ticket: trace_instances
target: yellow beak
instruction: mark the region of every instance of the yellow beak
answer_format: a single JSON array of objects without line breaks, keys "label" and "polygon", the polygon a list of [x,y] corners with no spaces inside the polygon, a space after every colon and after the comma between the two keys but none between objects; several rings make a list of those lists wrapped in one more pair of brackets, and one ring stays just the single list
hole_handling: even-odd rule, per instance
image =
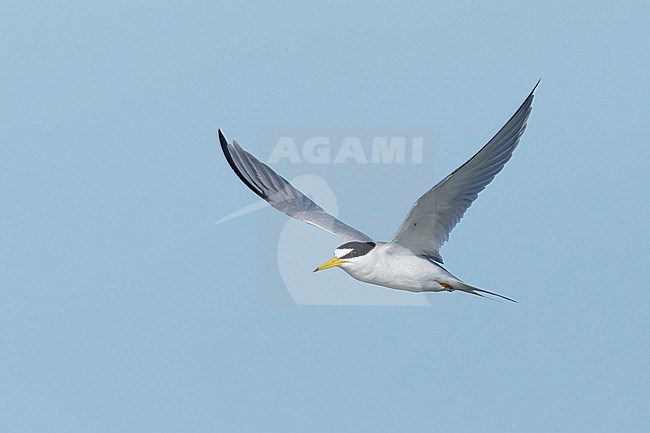
[{"label": "yellow beak", "polygon": [[312,272],[315,272],[327,269],[334,267],[340,266],[344,261],[339,259],[335,257],[323,263]]}]

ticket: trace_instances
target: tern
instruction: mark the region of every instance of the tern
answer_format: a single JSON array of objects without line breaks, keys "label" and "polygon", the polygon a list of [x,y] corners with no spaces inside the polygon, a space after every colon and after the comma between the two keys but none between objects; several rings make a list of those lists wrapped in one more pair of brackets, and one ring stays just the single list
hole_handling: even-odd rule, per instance
[{"label": "tern", "polygon": [[239,146],[236,141],[229,143],[219,128],[218,134],[221,146],[228,164],[244,184],[273,207],[289,216],[325,230],[345,241],[334,252],[334,257],[318,266],[314,272],[336,267],[340,268],[357,280],[389,288],[414,292],[460,291],[484,297],[496,297],[514,302],[511,298],[466,284],[444,268],[440,248],[449,238],[450,233],[482,190],[494,179],[511,157],[525,130],[538,82],[520,107],[494,137],[466,162],[430,189],[416,201],[394,236],[389,242],[380,242],[353,228],[331,215],[270,168]]}]

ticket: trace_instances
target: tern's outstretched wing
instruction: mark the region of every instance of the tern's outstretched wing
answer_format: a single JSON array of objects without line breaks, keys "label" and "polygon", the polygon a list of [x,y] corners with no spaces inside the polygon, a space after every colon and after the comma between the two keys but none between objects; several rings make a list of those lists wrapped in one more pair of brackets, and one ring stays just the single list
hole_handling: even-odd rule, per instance
[{"label": "tern's outstretched wing", "polygon": [[469,160],[437,184],[417,200],[391,242],[407,248],[415,254],[425,255],[442,263],[442,258],[439,252],[440,247],[448,240],[449,234],[481,192],[502,169],[511,156],[525,130],[527,119],[530,113],[536,86],[517,111],[493,138]]},{"label": "tern's outstretched wing", "polygon": [[345,241],[373,241],[370,237],[342,222],[328,213],[265,164],[258,160],[239,146],[235,140],[230,145],[219,129],[219,137],[222,149],[229,164],[238,177],[254,192],[272,206],[292,217],[323,229],[335,235]]}]

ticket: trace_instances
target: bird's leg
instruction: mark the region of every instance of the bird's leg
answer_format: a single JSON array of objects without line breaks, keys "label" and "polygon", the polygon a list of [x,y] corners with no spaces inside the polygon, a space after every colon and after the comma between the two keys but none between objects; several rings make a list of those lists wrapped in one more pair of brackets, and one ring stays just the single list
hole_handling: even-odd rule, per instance
[{"label": "bird's leg", "polygon": [[439,282],[439,285],[448,291],[451,292],[455,289],[450,285],[446,283]]}]

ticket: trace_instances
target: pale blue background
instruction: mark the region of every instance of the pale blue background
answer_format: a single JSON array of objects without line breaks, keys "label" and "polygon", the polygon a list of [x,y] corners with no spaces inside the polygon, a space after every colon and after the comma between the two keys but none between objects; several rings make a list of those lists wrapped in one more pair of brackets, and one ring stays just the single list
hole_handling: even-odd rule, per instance
[{"label": "pale blue background", "polygon": [[[0,184],[2,237],[0,244],[0,432],[471,432],[647,432],[650,419],[648,213],[650,110],[648,7],[646,3],[520,2],[377,3],[237,2],[44,2],[3,1],[0,16],[1,77]],[[520,304],[500,304],[461,294],[441,294],[430,308],[324,307],[267,307],[256,302],[256,238],[249,232],[254,216],[215,226],[214,221],[254,200],[225,164],[215,139],[218,126],[264,157],[271,152],[254,138],[263,125],[429,125],[436,133],[436,157],[409,180],[337,176],[328,180],[340,199],[343,219],[385,240],[417,195],[473,153],[508,118],[540,76],[542,80],[526,136],[512,161],[472,208],[443,251],[450,269],[470,281],[517,298]],[[356,202],[365,195],[369,200],[389,196],[393,203],[376,219]],[[309,170],[295,165],[287,177]],[[323,258],[339,243],[332,237]],[[386,191],[368,187],[385,181]],[[266,210],[269,219],[283,217]]]}]

